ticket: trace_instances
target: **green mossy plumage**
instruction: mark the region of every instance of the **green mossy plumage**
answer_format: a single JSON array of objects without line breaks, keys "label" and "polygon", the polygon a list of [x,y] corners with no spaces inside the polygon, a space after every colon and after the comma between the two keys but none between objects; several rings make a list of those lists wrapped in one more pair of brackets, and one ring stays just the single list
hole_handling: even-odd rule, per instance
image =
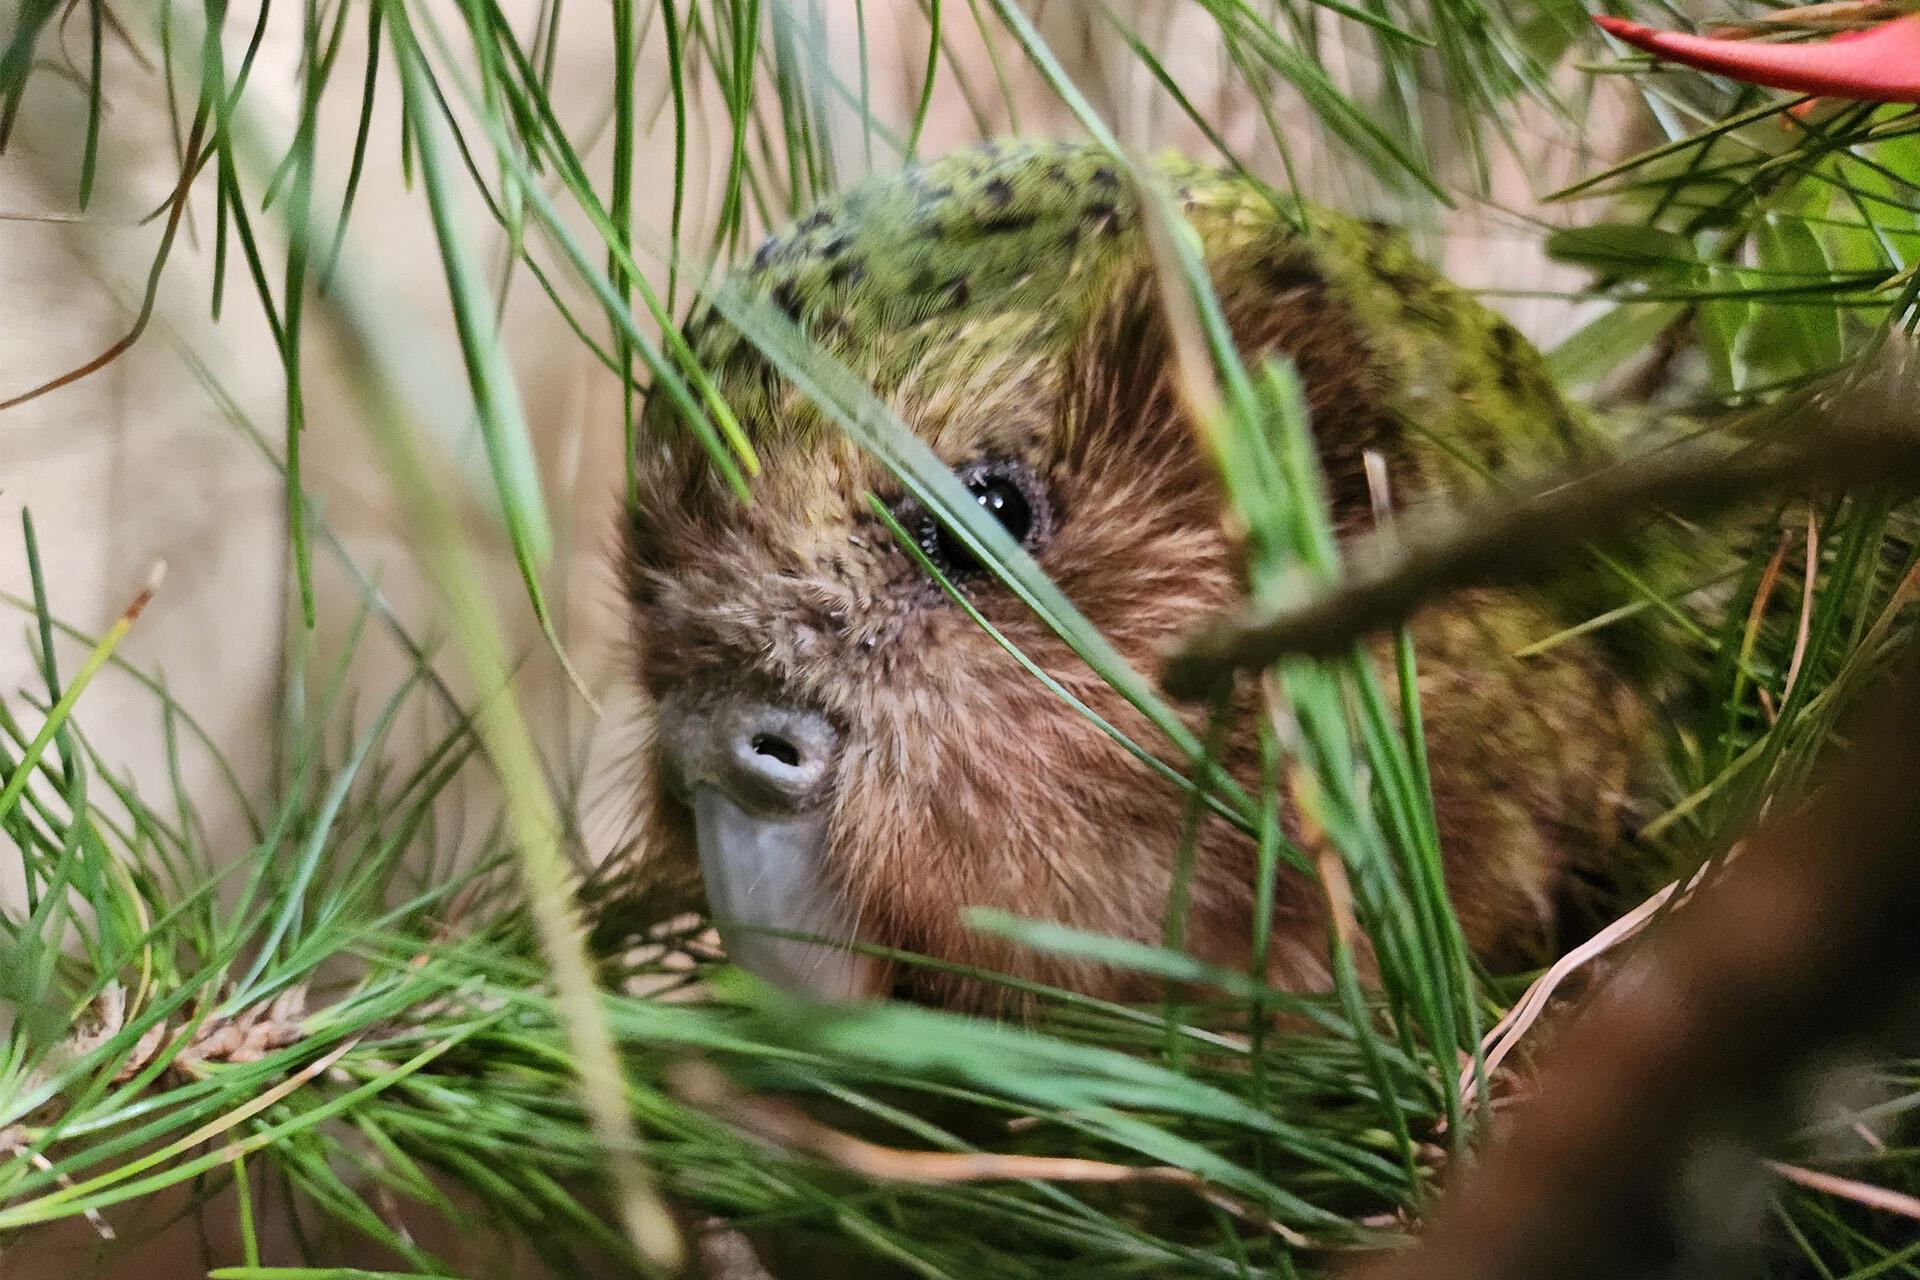
[{"label": "green mossy plumage", "polygon": [[[1123,294],[1155,290],[1139,194],[1112,156],[1092,144],[1018,141],[985,144],[866,181],[767,239],[736,274],[751,294],[780,308],[828,353],[848,366],[885,399],[907,385],[941,386],[950,400],[1034,361],[1057,359]],[[1598,461],[1617,452],[1622,434],[1563,397],[1534,346],[1508,321],[1432,268],[1398,229],[1291,201],[1250,179],[1164,152],[1150,171],[1197,233],[1224,307],[1270,305],[1277,263],[1300,289],[1321,290],[1356,343],[1374,401],[1393,419],[1392,445],[1400,499],[1431,493],[1457,503],[1517,477]],[[709,313],[689,326],[699,353],[748,429],[801,442],[835,430],[817,408],[789,394],[752,343]],[[1631,561],[1635,583],[1590,565],[1577,566],[1546,589],[1570,623],[1617,607],[1642,590],[1674,591],[1671,556],[1642,554]],[[1643,675],[1664,638],[1646,614],[1610,628],[1602,640],[1620,663]],[[1346,487],[1362,488],[1356,464]]]},{"label": "green mossy plumage", "polygon": [[[929,367],[960,375],[983,350],[1056,353],[1072,343],[1122,288],[1143,288],[1144,237],[1139,196],[1110,155],[1088,144],[1015,142],[969,148],[937,161],[868,180],[765,242],[739,274],[754,293],[781,308],[827,351],[850,364],[883,394]],[[1394,229],[1309,207],[1297,223],[1294,205],[1246,179],[1169,154],[1154,160],[1153,171],[1198,233],[1224,299],[1235,292],[1232,262],[1253,256],[1292,263],[1304,282],[1325,282],[1361,325],[1374,369],[1394,382],[1389,394],[1430,455],[1463,484],[1514,459],[1557,463],[1593,445],[1593,434],[1560,396],[1531,345],[1508,323],[1436,273]],[[740,335],[701,323],[702,355],[722,371],[757,357]]]}]

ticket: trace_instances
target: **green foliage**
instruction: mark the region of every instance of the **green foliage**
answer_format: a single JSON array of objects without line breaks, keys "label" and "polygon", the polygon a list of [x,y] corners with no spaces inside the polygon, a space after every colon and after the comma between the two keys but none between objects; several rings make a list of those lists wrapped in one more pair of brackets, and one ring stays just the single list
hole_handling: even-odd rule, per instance
[{"label": "green foliage", "polygon": [[[666,396],[743,495],[760,463],[675,324],[703,294],[1180,748],[1156,767],[1260,840],[1263,904],[1285,866],[1344,879],[1380,981],[1363,986],[1353,943],[1336,933],[1334,992],[1300,997],[1186,957],[1176,923],[1161,948],[1078,934],[1047,922],[979,915],[976,928],[1166,978],[1174,995],[1149,1009],[1036,990],[1032,1025],[1013,1027],[889,1004],[828,1012],[794,1006],[716,961],[696,926],[674,925],[633,956],[598,959],[602,995],[586,995],[557,860],[577,780],[535,758],[510,698],[457,703],[434,669],[439,656],[388,617],[362,575],[361,620],[398,632],[414,667],[366,719],[341,667],[291,673],[315,690],[268,795],[234,792],[252,841],[241,857],[216,860],[192,796],[135,794],[85,732],[84,686],[101,669],[143,680],[170,745],[235,772],[161,683],[52,617],[38,573],[18,608],[46,686],[0,700],[0,820],[26,885],[0,922],[0,1248],[30,1249],[33,1226],[99,1211],[119,1220],[162,1190],[239,1190],[244,1254],[213,1274],[249,1280],[323,1274],[260,1265],[253,1197],[273,1188],[383,1251],[384,1275],[451,1273],[391,1212],[404,1201],[465,1231],[500,1230],[569,1275],[584,1255],[670,1252],[649,1188],[765,1239],[797,1238],[922,1276],[1239,1276],[1325,1270],[1332,1250],[1384,1243],[1477,1130],[1458,1078],[1512,989],[1474,972],[1443,888],[1410,645],[1389,675],[1354,653],[1277,668],[1263,787],[1251,795],[1214,768],[1210,740],[1115,652],[920,441],[778,313],[751,305],[706,270],[865,168],[916,156],[938,87],[951,80],[983,122],[1043,86],[1102,145],[1145,143],[1105,120],[1026,12],[1008,1],[922,5],[925,70],[910,119],[874,119],[869,68],[829,58],[825,6],[738,0],[614,0],[607,179],[553,108],[559,0],[524,29],[491,0],[430,9],[386,0],[305,8],[297,118],[281,138],[253,103],[266,8],[242,31],[223,2],[122,16],[165,75],[184,182],[168,207],[151,278],[164,271],[189,195],[213,201],[210,312],[221,314],[233,247],[284,362],[287,425],[277,451],[306,626],[316,619],[313,555],[346,557],[303,488],[301,356],[316,317],[354,357],[375,437],[415,516],[420,562],[460,602],[451,637],[478,688],[509,687],[494,619],[425,468],[435,441],[346,235],[367,165],[399,163],[432,213],[486,481],[543,633],[562,650],[545,589],[546,504],[497,317],[523,274],[622,385],[629,425],[640,393]],[[1918,314],[1920,119],[1913,110],[1827,104],[1791,117],[1782,101],[1695,76],[1635,77],[1662,142],[1567,189],[1582,224],[1547,237],[1548,252],[1591,271],[1606,312],[1552,353],[1561,380],[1609,393],[1650,345],[1668,352],[1662,393],[1702,413],[1766,405],[1814,376],[1869,360]],[[1527,157],[1532,128],[1576,115],[1546,93],[1548,70],[1597,49],[1578,7],[1445,1],[1205,3],[1193,7],[1219,31],[1227,93],[1250,98],[1298,196],[1337,198],[1294,159],[1311,149],[1432,213],[1443,199],[1472,196],[1499,145]],[[1709,669],[1700,724],[1678,744],[1672,804],[1640,833],[1687,856],[1717,853],[1769,799],[1802,785],[1836,708],[1902,634],[1920,552],[1910,514],[1865,494],[1780,512],[1795,536],[1756,535],[1735,570],[1706,565],[1694,597],[1642,602],[1683,616]],[[1241,368],[1176,215],[1163,209],[1166,269],[1191,306],[1199,378],[1217,388],[1207,436],[1248,537],[1252,593],[1266,602],[1333,584],[1340,574],[1298,391],[1287,368]],[[754,1094],[787,1094],[871,1141],[920,1150],[1061,1156],[1189,1171],[1205,1188],[1042,1182],[893,1183],[758,1140],[683,1085],[690,1064]],[[1798,1188],[1777,1197],[1783,1251],[1832,1276],[1911,1270],[1910,1255],[1869,1211]],[[59,6],[26,2],[0,54],[0,139],[35,102]],[[1165,99],[1244,168],[1148,31],[1118,4],[1095,17]],[[672,205],[663,229],[638,225],[637,139],[668,116],[674,147]],[[88,0],[90,67],[79,203],[87,204],[112,98],[101,56],[106,5]],[[729,156],[710,239],[688,240],[689,150],[707,129]],[[1340,868],[1314,868],[1280,831],[1282,779],[1340,851]],[[500,812],[455,830],[462,777],[485,766],[507,783]],[[1920,1094],[1908,1069],[1889,1066],[1862,1124],[1894,1125]],[[1910,1146],[1889,1144],[1847,1172],[1902,1189],[1920,1182]],[[350,138],[317,126],[323,93],[359,92],[359,126]],[[970,80],[952,39],[971,25],[994,53],[992,84]],[[497,279],[463,207],[477,198],[511,252]],[[1336,45],[1371,61],[1367,76],[1327,71]],[[376,101],[399,95],[398,136],[376,128]],[[665,52],[663,85],[638,73],[650,40]],[[56,632],[89,654],[63,679]],[[396,725],[432,723],[426,749],[403,746]],[[609,1149],[650,1176],[608,1179]]]}]

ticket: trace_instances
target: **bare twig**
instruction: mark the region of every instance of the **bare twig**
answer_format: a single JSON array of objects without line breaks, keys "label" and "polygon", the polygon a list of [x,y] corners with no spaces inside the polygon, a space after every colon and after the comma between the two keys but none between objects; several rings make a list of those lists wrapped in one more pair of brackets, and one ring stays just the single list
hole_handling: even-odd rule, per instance
[{"label": "bare twig", "polygon": [[1471,586],[1518,585],[1543,578],[1580,547],[1625,535],[1657,510],[1706,517],[1769,490],[1823,491],[1872,486],[1908,494],[1920,489],[1920,434],[1898,413],[1891,426],[1835,428],[1798,433],[1786,444],[1752,446],[1730,454],[1724,447],[1679,447],[1548,482],[1471,507],[1423,533],[1408,527],[1355,540],[1349,560],[1357,567],[1338,589],[1304,604],[1276,611],[1254,611],[1206,626],[1169,662],[1162,681],[1169,692],[1184,699],[1204,696],[1237,671],[1263,668],[1288,655],[1332,655],[1362,636],[1405,623],[1426,601]]}]

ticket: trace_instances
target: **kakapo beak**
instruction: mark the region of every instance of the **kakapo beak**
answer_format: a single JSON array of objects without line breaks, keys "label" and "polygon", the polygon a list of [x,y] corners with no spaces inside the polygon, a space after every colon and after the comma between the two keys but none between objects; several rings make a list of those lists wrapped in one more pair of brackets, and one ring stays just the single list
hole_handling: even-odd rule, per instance
[{"label": "kakapo beak", "polygon": [[1887,102],[1920,103],[1920,14],[1912,14],[1820,43],[1769,44],[1659,31],[1633,21],[1598,15],[1594,20],[1613,36],[1658,57],[1753,84],[1821,96]]},{"label": "kakapo beak", "polygon": [[[698,852],[710,908],[730,957],[740,966],[790,992],[834,1002],[878,993],[880,965],[845,948],[855,935],[847,910],[823,878],[828,815],[824,809],[796,816],[760,816],[749,812],[711,783],[696,786],[692,796]],[[828,941],[814,943],[765,931],[811,935]]]}]

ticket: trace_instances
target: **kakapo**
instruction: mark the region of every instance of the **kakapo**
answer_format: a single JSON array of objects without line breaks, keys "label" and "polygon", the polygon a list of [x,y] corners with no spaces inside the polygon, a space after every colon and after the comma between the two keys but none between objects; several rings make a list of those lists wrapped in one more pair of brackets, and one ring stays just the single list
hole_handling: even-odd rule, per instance
[{"label": "kakapo", "polygon": [[[648,700],[640,853],[621,874],[665,899],[702,892],[718,918],[923,954],[950,967],[894,964],[741,929],[727,933],[735,959],[785,984],[828,997],[887,992],[962,1007],[993,1006],[998,990],[950,968],[979,968],[1119,999],[1152,998],[1159,981],[969,930],[961,908],[979,905],[1144,942],[1160,941],[1180,837],[1184,795],[1029,674],[945,593],[870,507],[875,494],[983,616],[1069,692],[1136,741],[1174,760],[1171,745],[735,329],[710,310],[689,322],[687,336],[763,462],[749,502],[740,501],[661,395],[651,398],[620,553],[637,680]],[[1245,586],[1216,471],[1176,390],[1170,336],[1137,189],[1106,153],[1081,144],[987,144],[861,184],[766,241],[734,277],[743,290],[778,307],[923,439],[1131,664],[1150,672],[1197,623],[1242,599]],[[1247,360],[1284,354],[1300,376],[1338,530],[1372,526],[1366,454],[1383,457],[1397,496],[1459,498],[1510,467],[1564,465],[1591,450],[1593,429],[1554,388],[1537,353],[1512,326],[1425,265],[1392,229],[1290,204],[1242,178],[1171,158],[1155,168],[1199,240],[1228,325]],[[1471,946],[1490,958],[1528,957],[1547,938],[1562,877],[1615,844],[1648,734],[1646,710],[1605,650],[1586,638],[1515,656],[1571,621],[1548,595],[1478,590],[1430,607],[1414,624],[1436,811],[1450,889]],[[1252,943],[1256,849],[1244,831],[1208,819],[1194,864],[1186,945],[1204,960],[1243,969]],[[1326,983],[1325,912],[1317,886],[1300,877],[1279,886],[1267,977],[1295,990]],[[1251,789],[1259,751],[1249,686],[1220,758]]]}]

